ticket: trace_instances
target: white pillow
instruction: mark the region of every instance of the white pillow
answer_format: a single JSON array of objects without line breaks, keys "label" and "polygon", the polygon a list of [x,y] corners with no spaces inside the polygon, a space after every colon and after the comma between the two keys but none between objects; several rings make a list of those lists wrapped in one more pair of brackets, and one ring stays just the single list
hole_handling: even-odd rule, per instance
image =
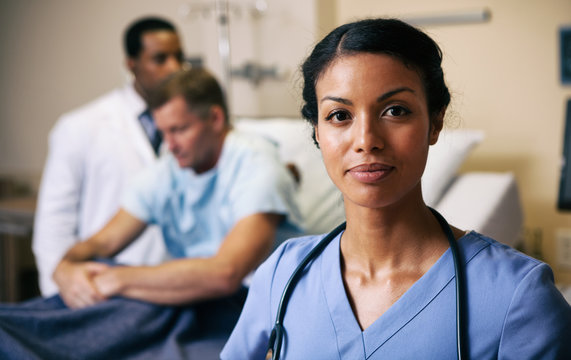
[{"label": "white pillow", "polygon": [[426,167],[422,179],[422,190],[424,199],[427,205],[435,207],[442,197],[445,191],[453,180],[459,168],[474,147],[482,141],[484,137],[484,132],[477,130],[458,129],[456,130],[444,130],[441,132],[437,143],[430,147]]}]

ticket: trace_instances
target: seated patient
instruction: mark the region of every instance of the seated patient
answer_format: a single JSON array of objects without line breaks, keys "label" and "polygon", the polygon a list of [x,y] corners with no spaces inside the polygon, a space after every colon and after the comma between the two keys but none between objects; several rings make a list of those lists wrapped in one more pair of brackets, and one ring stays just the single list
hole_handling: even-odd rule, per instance
[{"label": "seated patient", "polygon": [[[293,239],[283,243],[255,273],[241,317],[221,355],[222,359],[264,359],[270,348],[273,358],[292,359],[454,359],[458,357],[474,359],[571,359],[571,308],[554,286],[552,271],[547,265],[478,233],[450,227],[440,215],[426,206],[421,189],[421,177],[425,167],[429,146],[437,142],[450,97],[441,68],[441,52],[437,44],[424,33],[398,20],[390,19],[368,19],[340,26],[318,43],[302,67],[304,81],[302,114],[313,126],[315,140],[321,151],[328,174],[343,194],[347,222],[330,235],[310,236]],[[281,298],[290,276],[318,243],[324,248],[306,263],[287,296]],[[457,274],[454,258],[459,261]],[[457,322],[457,307],[461,319]],[[460,294],[459,306],[455,295]]]},{"label": "seated patient", "polygon": [[[275,145],[260,138],[232,130],[222,90],[214,77],[204,69],[192,69],[175,73],[162,84],[150,102],[156,122],[170,150],[156,165],[144,171],[127,191],[119,211],[103,229],[90,238],[73,246],[65,255],[55,270],[54,278],[59,287],[61,298],[73,311],[61,311],[62,306],[47,305],[53,299],[0,310],[0,354],[26,358],[30,353],[44,358],[61,358],[61,347],[73,347],[72,358],[111,358],[137,358],[128,352],[109,352],[136,346],[137,353],[160,342],[163,349],[169,342],[168,331],[178,331],[171,341],[184,343],[210,335],[224,339],[216,351],[216,357],[239,315],[246,291],[241,287],[245,276],[252,272],[274,247],[275,240],[300,233],[300,214],[293,200],[294,180],[281,162]],[[128,246],[150,224],[159,224],[167,247],[173,259],[157,266],[111,266],[96,259],[110,257]],[[174,354],[155,351],[140,358],[180,358]],[[94,338],[89,349],[84,349],[82,331]],[[187,305],[177,308],[146,307],[142,304]],[[148,340],[143,335],[150,324],[157,335]],[[43,310],[47,308],[60,311],[31,314],[26,309]],[[116,305],[121,298],[128,306]],[[181,315],[182,308],[192,310]]]},{"label": "seated patient", "polygon": [[[117,295],[163,304],[178,304],[229,295],[239,290],[243,278],[260,263],[272,248],[279,225],[299,225],[299,215],[292,199],[294,183],[273,146],[263,140],[232,131],[221,88],[213,76],[201,68],[180,72],[166,80],[149,103],[157,125],[171,152],[142,175],[126,193],[121,209],[103,229],[92,237],[70,249],[56,268],[54,278],[67,305],[74,308],[88,306]],[[160,225],[169,254],[176,259],[157,266],[139,267],[109,267],[92,259],[111,256],[125,248],[150,223]]]}]

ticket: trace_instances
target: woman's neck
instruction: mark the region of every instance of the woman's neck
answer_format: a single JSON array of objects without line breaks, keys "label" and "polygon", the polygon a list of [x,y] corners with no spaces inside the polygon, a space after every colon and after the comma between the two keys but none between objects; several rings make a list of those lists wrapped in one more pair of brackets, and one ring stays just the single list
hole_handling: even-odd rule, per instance
[{"label": "woman's neck", "polygon": [[341,240],[341,250],[344,262],[360,267],[365,267],[370,271],[381,270],[388,271],[412,267],[429,268],[448,247],[448,242],[440,226],[428,207],[427,207],[421,199],[414,201],[404,201],[396,205],[378,209],[370,209],[346,202],[347,228]]}]

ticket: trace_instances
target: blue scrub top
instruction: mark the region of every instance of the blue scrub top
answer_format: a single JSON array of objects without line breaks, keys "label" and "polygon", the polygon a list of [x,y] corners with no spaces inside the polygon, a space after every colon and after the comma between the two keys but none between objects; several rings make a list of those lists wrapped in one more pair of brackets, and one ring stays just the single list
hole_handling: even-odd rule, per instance
[{"label": "blue scrub top", "polygon": [[[447,250],[435,264],[387,311],[363,332],[354,315],[345,291],[341,274],[339,235],[310,266],[295,288],[288,305],[284,321],[285,334],[281,359],[456,359],[456,318],[454,268],[451,252]],[[571,359],[571,308],[555,287],[551,270],[547,265],[475,232],[470,232],[459,240],[460,251],[466,271],[467,285],[467,315],[470,359]],[[324,235],[292,239],[276,250],[259,269],[254,277],[245,307],[239,321],[221,355],[222,359],[264,359],[267,351],[267,343],[275,318],[279,301],[286,283],[299,262]]]}]

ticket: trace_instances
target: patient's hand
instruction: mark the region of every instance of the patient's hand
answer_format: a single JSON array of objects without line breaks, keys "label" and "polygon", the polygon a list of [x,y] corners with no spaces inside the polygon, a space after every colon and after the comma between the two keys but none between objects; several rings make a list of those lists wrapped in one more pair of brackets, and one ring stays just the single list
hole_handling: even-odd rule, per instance
[{"label": "patient's hand", "polygon": [[62,260],[54,272],[54,278],[60,290],[60,295],[68,307],[73,308],[81,308],[93,305],[106,299],[99,291],[93,280],[95,276],[104,272],[109,269],[108,265],[96,262],[74,262]]},{"label": "patient's hand", "polygon": [[126,268],[124,267],[111,267],[105,271],[99,273],[94,276],[92,280],[95,286],[99,293],[106,298],[108,298],[119,294],[121,290],[121,285],[119,273]]}]

